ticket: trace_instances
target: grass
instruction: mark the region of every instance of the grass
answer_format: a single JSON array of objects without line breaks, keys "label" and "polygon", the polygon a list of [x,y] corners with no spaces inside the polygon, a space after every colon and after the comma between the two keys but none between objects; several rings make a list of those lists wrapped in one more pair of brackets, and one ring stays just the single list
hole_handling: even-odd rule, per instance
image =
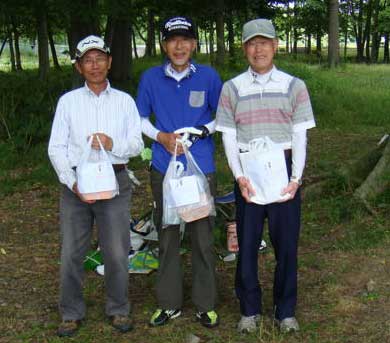
[{"label": "grass", "polygon": [[[353,188],[340,173],[343,168],[371,152],[379,138],[390,129],[388,118],[389,84],[389,66],[346,65],[337,70],[329,70],[320,66],[297,63],[279,56],[277,63],[280,68],[305,80],[310,91],[318,128],[310,131],[306,183],[306,187],[325,177],[329,186],[318,195],[304,200],[300,247],[299,300],[297,312],[302,328],[299,334],[288,336],[279,334],[272,320],[272,277],[275,264],[272,248],[260,256],[261,281],[264,293],[264,314],[262,324],[257,332],[245,336],[235,333],[235,325],[239,316],[238,304],[234,294],[234,263],[217,262],[220,301],[217,309],[221,316],[221,326],[215,330],[205,330],[194,321],[189,289],[191,274],[189,254],[184,257],[186,294],[183,316],[165,327],[152,329],[147,326],[147,321],[155,306],[154,288],[155,274],[148,276],[131,276],[129,295],[132,301],[136,331],[122,336],[112,331],[104,316],[104,280],[93,273],[86,273],[85,292],[88,309],[88,316],[78,336],[68,342],[135,342],[139,343],[184,342],[189,334],[197,335],[204,342],[223,343],[270,342],[376,342],[390,340],[390,321],[388,315],[390,294],[388,249],[390,245],[389,204],[389,191],[374,200],[378,215],[373,217],[351,199]],[[11,140],[3,133],[0,140],[0,246],[5,252],[0,255],[0,342],[63,342],[54,335],[59,318],[57,310],[59,241],[58,232],[58,182],[47,158],[47,137],[56,100],[65,89],[69,89],[71,69],[67,67],[59,73],[53,70],[49,86],[35,82],[36,71],[1,73],[0,113],[12,129]],[[134,193],[133,215],[137,216],[150,206],[151,200],[146,163],[139,159],[131,160],[131,166],[143,183]],[[216,134],[219,193],[231,190],[232,180],[224,155],[219,134]],[[140,75],[144,69],[158,62],[154,59],[145,59],[133,65],[133,81],[120,86],[134,93]],[[244,69],[244,61],[236,61],[235,66],[218,68],[225,81]],[[222,221],[216,231],[217,248],[222,250],[225,240]],[[34,139],[27,145],[22,143],[26,134]],[[366,285],[372,279],[374,284],[373,290],[368,291]],[[18,125],[24,129],[22,136],[18,130]],[[37,117],[39,126],[32,127]]]}]

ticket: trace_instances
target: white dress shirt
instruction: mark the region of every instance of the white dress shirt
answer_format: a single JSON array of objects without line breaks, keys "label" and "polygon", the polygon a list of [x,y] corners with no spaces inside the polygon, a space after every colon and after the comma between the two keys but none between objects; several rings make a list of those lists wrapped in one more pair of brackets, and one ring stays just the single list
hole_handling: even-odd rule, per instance
[{"label": "white dress shirt", "polygon": [[49,157],[61,183],[71,189],[76,181],[76,173],[72,168],[79,164],[83,151],[87,145],[87,139],[91,134],[99,132],[107,135],[113,139],[113,150],[107,152],[112,164],[127,164],[130,157],[137,156],[143,148],[140,119],[138,111],[134,101],[130,95],[110,87],[108,82],[106,89],[97,96],[86,84],[80,88],[66,93],[59,99],[52,127],[48,150]]}]

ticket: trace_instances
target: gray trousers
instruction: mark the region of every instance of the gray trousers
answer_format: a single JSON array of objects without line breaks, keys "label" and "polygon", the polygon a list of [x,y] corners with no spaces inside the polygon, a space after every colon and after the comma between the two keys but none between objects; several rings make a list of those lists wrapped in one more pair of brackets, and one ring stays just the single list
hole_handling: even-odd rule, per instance
[{"label": "gray trousers", "polygon": [[[157,292],[157,299],[159,307],[163,309],[181,309],[183,304],[183,276],[180,253],[180,232],[178,225],[171,226],[161,229],[162,219],[163,200],[162,193],[162,186],[164,175],[152,168],[151,173],[151,186],[154,199],[156,205],[154,218],[159,236],[159,265],[156,288]],[[214,224],[214,217],[208,217],[186,224],[186,231],[190,234],[192,254],[192,300],[197,310],[203,312],[211,311],[215,308],[217,295],[216,290],[215,260],[213,230]],[[211,194],[215,197],[215,173],[206,175],[209,182]]]},{"label": "gray trousers", "polygon": [[95,219],[98,230],[98,237],[105,264],[105,272],[106,306],[105,311],[108,316],[117,315],[128,315],[130,308],[128,297],[128,254],[130,246],[129,230],[131,187],[126,169],[116,173],[120,194],[112,199],[97,201],[93,204],[88,204],[81,201],[76,194],[70,191],[67,187],[63,187],[60,202],[61,255],[59,309],[63,320],[79,320],[85,318],[86,308],[83,296],[83,286],[84,274],[83,261],[87,252],[90,248],[90,244],[93,224]]}]

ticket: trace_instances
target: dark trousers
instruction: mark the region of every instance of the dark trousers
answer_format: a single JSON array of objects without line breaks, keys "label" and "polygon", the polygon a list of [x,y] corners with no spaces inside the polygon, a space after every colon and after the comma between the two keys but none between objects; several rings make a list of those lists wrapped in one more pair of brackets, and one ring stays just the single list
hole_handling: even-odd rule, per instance
[{"label": "dark trousers", "polygon": [[[180,230],[178,225],[169,226],[165,228],[161,228],[162,220],[163,198],[162,187],[164,175],[152,168],[151,171],[151,183],[152,191],[155,203],[155,214],[154,218],[159,237],[159,265],[156,289],[158,306],[163,309],[178,309],[182,308],[183,302],[183,273],[181,264],[180,249]],[[192,255],[192,300],[197,310],[203,312],[209,311],[215,309],[216,297],[215,257],[213,233],[214,217],[208,217],[186,224],[186,232],[190,234]],[[207,177],[212,195],[215,196],[215,174],[208,174]]]},{"label": "dark trousers", "polygon": [[108,200],[99,200],[92,204],[83,203],[77,196],[66,187],[63,187],[60,203],[61,253],[60,284],[60,295],[59,308],[63,320],[77,320],[85,318],[86,308],[83,296],[83,286],[84,274],[83,261],[87,252],[90,248],[90,244],[93,224],[95,219],[97,225],[99,241],[105,264],[106,314],[110,316],[115,315],[128,315],[129,311],[128,290],[128,254],[130,246],[129,232],[131,185],[126,170],[115,173],[119,184],[120,195]]},{"label": "dark trousers", "polygon": [[[258,249],[261,242],[265,218],[268,218],[269,236],[275,252],[276,262],[274,277],[273,298],[275,310],[275,318],[279,320],[294,316],[297,299],[297,254],[300,225],[300,191],[298,191],[293,199],[283,203],[274,203],[266,205],[260,205],[252,203],[247,203],[241,195],[238,185],[235,184],[237,232],[239,247],[236,275],[236,293],[240,303],[241,315],[250,316],[262,313],[262,293],[259,282],[258,267]],[[291,176],[291,160],[286,160],[289,174]]]}]

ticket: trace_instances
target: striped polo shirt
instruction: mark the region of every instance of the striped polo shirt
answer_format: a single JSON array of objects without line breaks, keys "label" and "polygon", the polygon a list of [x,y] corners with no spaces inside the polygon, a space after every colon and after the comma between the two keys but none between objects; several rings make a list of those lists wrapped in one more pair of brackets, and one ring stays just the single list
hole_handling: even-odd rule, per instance
[{"label": "striped polo shirt", "polygon": [[232,133],[236,135],[239,148],[247,150],[247,144],[253,139],[267,136],[284,149],[291,148],[292,133],[315,127],[315,122],[308,92],[305,83],[301,80],[273,67],[264,80],[250,68],[245,72],[224,83],[220,97],[216,116],[217,124],[216,129],[221,132]]}]

